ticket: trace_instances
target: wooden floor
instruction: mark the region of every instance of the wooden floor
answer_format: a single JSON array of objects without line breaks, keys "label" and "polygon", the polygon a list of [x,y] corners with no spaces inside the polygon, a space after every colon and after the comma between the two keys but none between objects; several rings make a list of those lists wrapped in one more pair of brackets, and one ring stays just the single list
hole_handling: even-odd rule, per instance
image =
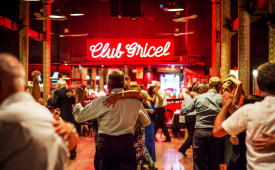
[{"label": "wooden floor", "polygon": [[[156,167],[160,170],[191,170],[193,166],[192,157],[192,149],[188,149],[186,153],[187,153],[188,157],[183,157],[183,155],[182,154],[178,152],[178,149],[184,141],[184,139],[174,138],[172,138],[172,142],[168,143],[161,142],[165,139],[163,137],[162,140],[158,134],[158,142],[156,142],[156,154],[157,158]],[[87,138],[81,137],[80,142],[77,147],[77,159],[73,160],[68,160],[68,165],[67,170],[90,170],[94,169],[93,163],[95,150],[94,142],[92,138]]]}]

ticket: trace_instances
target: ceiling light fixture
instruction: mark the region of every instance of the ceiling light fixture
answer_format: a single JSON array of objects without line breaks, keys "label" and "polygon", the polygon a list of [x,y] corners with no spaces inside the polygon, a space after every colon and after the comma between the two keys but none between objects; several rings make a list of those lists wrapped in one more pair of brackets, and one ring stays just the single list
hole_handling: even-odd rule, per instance
[{"label": "ceiling light fixture", "polygon": [[61,14],[59,9],[56,9],[55,12],[50,15],[49,18],[58,19],[62,19],[66,18],[66,16],[62,14]]},{"label": "ceiling light fixture", "polygon": [[73,13],[70,13],[70,16],[84,16],[84,13],[79,10],[79,8],[76,8],[76,9],[71,12]]},{"label": "ceiling light fixture", "polygon": [[177,12],[184,11],[184,9],[182,8],[170,8],[166,10],[169,12]]}]

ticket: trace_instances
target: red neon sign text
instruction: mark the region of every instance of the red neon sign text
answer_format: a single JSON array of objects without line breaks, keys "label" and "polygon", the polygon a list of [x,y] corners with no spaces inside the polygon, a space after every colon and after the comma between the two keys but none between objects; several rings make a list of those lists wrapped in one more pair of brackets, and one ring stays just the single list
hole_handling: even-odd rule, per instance
[{"label": "red neon sign text", "polygon": [[145,40],[135,40],[137,41],[129,40],[121,40],[113,39],[109,40],[105,39],[104,40],[90,39],[87,44],[88,49],[87,54],[88,52],[88,59],[93,60],[97,59],[110,61],[109,60],[115,59],[126,60],[124,61],[135,59],[135,61],[140,60],[151,60],[173,60],[174,49],[173,48],[173,40],[169,39],[170,40],[162,40],[164,39],[158,40],[153,39]]}]

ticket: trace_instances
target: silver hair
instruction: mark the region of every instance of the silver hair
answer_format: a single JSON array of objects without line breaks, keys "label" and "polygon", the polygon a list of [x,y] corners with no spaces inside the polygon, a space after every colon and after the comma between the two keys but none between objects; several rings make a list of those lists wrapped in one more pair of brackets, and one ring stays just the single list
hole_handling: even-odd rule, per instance
[{"label": "silver hair", "polygon": [[206,85],[202,83],[203,84],[199,84],[198,89],[200,89],[205,93],[207,90],[207,86]]},{"label": "silver hair", "polygon": [[66,81],[62,79],[61,79],[57,81],[57,84],[60,85],[66,85]]}]

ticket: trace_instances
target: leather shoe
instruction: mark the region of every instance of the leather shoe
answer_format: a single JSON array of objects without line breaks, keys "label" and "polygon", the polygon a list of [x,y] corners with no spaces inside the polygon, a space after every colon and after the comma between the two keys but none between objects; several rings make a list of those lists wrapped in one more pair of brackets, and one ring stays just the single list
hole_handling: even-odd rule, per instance
[{"label": "leather shoe", "polygon": [[187,154],[185,152],[178,150],[184,157],[187,157]]},{"label": "leather shoe", "polygon": [[187,154],[186,153],[180,152],[184,157],[187,157]]}]

